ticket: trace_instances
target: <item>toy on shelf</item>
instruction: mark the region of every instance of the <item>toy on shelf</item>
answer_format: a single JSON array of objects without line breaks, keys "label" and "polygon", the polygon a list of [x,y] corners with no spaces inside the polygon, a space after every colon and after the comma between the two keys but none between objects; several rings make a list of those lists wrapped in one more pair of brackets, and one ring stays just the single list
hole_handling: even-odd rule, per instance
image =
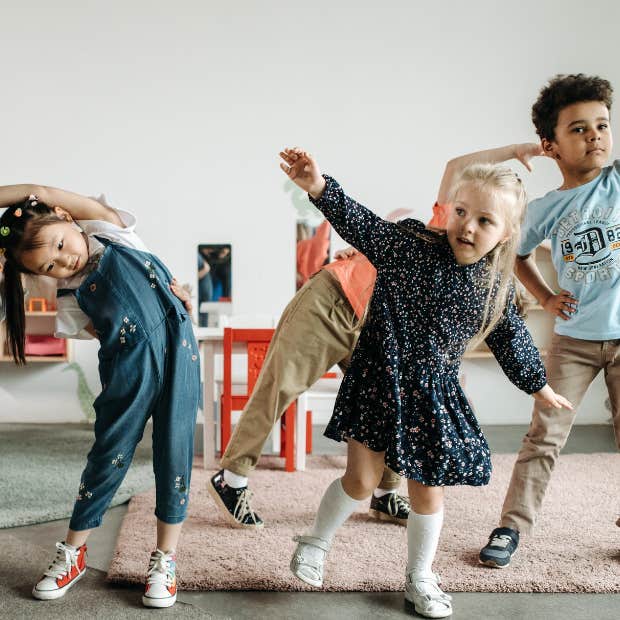
[{"label": "toy on shelf", "polygon": [[28,301],[28,312],[48,312],[48,303],[46,298],[40,297],[31,297]]}]

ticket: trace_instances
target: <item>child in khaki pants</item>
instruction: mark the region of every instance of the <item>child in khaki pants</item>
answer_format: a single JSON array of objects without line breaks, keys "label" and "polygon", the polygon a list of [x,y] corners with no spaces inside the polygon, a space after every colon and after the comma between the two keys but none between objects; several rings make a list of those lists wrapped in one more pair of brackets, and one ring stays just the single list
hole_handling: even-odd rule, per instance
[{"label": "child in khaki pants", "polygon": [[[271,343],[257,382],[221,460],[222,469],[212,477],[209,492],[233,525],[244,527],[263,527],[263,520],[249,507],[248,476],[256,465],[267,437],[290,403],[319,379],[330,368],[337,363],[345,371],[361,330],[363,316],[374,286],[375,270],[363,255],[356,253],[352,256],[343,257],[319,271],[303,286],[286,308],[280,320]],[[395,493],[400,484],[400,477],[386,467],[383,477],[371,503],[371,514],[383,520],[406,524],[409,508],[407,499]]]},{"label": "child in khaki pants", "polygon": [[[557,316],[554,335],[546,362],[549,385],[572,402],[576,409],[594,378],[603,370],[611,404],[616,445],[620,445],[620,161],[603,168],[612,150],[612,138],[609,116],[612,100],[612,87],[607,80],[578,74],[556,76],[541,92],[531,114],[545,155],[555,160],[563,176],[561,187],[530,203],[522,231],[522,241],[516,266],[517,276],[546,310]],[[492,531],[488,544],[480,551],[480,562],[491,567],[506,568],[518,545],[520,533],[530,533],[534,527],[555,462],[568,437],[576,414],[575,410],[548,408],[536,402],[530,427],[517,458],[503,507],[499,527]],[[545,282],[530,254],[545,239],[551,239],[552,256],[562,290],[556,294]]]}]

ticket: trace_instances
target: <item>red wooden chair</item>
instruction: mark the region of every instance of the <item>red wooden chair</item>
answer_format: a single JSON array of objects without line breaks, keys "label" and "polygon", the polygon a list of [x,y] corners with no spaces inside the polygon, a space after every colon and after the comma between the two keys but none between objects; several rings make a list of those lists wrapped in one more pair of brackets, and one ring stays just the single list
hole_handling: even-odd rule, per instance
[{"label": "red wooden chair", "polygon": [[[246,329],[224,328],[223,352],[224,356],[222,393],[221,398],[220,417],[221,451],[224,452],[230,439],[232,430],[231,417],[232,411],[238,411],[242,410],[249,398],[255,385],[261,369],[272,337],[275,329]],[[290,472],[295,471],[295,424],[296,402],[292,402],[281,419],[280,453],[285,459],[285,471]],[[239,395],[232,393],[232,356],[234,343],[245,343],[247,352],[247,394]]]}]

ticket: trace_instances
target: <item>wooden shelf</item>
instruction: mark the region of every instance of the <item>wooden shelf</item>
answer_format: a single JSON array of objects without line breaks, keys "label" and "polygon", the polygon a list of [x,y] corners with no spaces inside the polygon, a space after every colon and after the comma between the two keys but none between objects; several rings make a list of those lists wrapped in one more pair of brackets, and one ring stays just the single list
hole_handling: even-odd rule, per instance
[{"label": "wooden shelf", "polygon": [[[57,310],[49,310],[47,311],[26,311],[26,333],[32,335],[53,336],[55,325],[55,318],[57,314]],[[66,339],[65,355],[26,355],[26,363],[64,363],[72,361],[72,342],[68,339]],[[7,345],[5,341],[5,330],[4,325],[0,324],[0,363],[14,363],[12,356],[8,355]]]},{"label": "wooden shelf", "polygon": [[[45,356],[26,356],[26,363],[52,363],[69,362],[70,360],[69,355],[61,356],[51,356],[53,355]],[[3,355],[0,358],[0,363],[5,362],[14,362],[13,358],[9,356]]]},{"label": "wooden shelf", "polygon": [[56,310],[52,310],[48,311],[27,311],[25,312],[25,316],[30,317],[55,317],[57,313]]},{"label": "wooden shelf", "polygon": [[[494,358],[493,354],[490,350],[482,349],[475,349],[471,351],[468,351],[464,354],[463,359],[483,359]],[[539,352],[542,358],[547,355],[548,351],[544,349],[539,349]]]},{"label": "wooden shelf", "polygon": [[493,353],[489,350],[481,349],[483,350],[475,349],[470,351],[466,351],[462,359],[473,359],[494,358]]}]

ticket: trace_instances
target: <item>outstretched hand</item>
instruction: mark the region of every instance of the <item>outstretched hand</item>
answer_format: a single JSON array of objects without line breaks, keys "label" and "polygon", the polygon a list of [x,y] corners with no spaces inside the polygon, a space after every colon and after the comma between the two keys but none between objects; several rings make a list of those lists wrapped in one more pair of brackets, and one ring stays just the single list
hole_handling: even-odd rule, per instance
[{"label": "outstretched hand", "polygon": [[573,407],[571,403],[567,399],[560,395],[555,393],[547,383],[541,390],[532,394],[535,399],[547,406],[559,409],[563,407],[572,411]]},{"label": "outstretched hand", "polygon": [[311,155],[298,147],[293,148],[286,148],[280,152],[280,156],[286,163],[280,163],[280,167],[295,184],[308,193],[315,199],[319,198],[325,187],[325,181],[322,176],[317,163]]},{"label": "outstretched hand", "polygon": [[530,163],[533,158],[539,156],[543,156],[544,152],[540,143],[525,143],[517,145],[515,152],[515,157],[525,166],[528,171],[532,172],[533,168],[532,164]]}]

